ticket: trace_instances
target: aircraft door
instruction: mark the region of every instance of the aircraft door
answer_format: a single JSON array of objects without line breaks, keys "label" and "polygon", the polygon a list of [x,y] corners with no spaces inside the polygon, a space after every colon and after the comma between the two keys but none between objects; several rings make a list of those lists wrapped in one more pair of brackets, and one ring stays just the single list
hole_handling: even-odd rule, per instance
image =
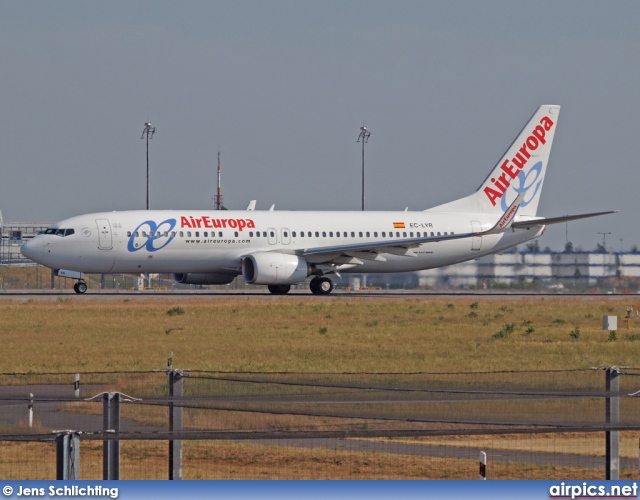
[{"label": "aircraft door", "polygon": [[[482,236],[475,236],[470,239],[472,240],[471,245],[471,251],[478,251],[481,249],[482,241]],[[482,231],[481,225],[479,221],[471,221],[471,226],[473,234]]]},{"label": "aircraft door", "polygon": [[99,237],[99,244],[98,248],[102,250],[110,250],[112,247],[112,235],[111,228],[109,220],[105,219],[96,219]]},{"label": "aircraft door", "polygon": [[290,244],[290,232],[288,228],[282,228],[281,231],[281,241],[283,245],[287,245]]},{"label": "aircraft door", "polygon": [[271,245],[275,245],[277,242],[277,234],[276,229],[272,228],[268,228],[268,243]]}]

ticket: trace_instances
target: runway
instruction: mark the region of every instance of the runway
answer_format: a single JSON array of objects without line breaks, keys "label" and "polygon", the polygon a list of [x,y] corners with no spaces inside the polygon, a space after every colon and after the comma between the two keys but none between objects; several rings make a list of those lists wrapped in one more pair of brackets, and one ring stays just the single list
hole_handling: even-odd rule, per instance
[{"label": "runway", "polygon": [[213,290],[153,290],[137,291],[105,290],[89,290],[84,294],[78,294],[70,290],[25,290],[0,290],[0,300],[93,300],[111,300],[120,298],[133,299],[146,299],[177,298],[184,299],[225,297],[285,300],[292,298],[306,298],[316,300],[326,300],[350,298],[369,299],[435,298],[497,300],[531,298],[557,299],[580,298],[587,300],[618,299],[630,299],[638,296],[638,294],[622,293],[564,293],[513,291],[436,291],[414,290],[369,290],[361,291],[337,289],[329,295],[322,296],[314,295],[307,289],[293,290],[286,295],[273,295],[265,289]]}]

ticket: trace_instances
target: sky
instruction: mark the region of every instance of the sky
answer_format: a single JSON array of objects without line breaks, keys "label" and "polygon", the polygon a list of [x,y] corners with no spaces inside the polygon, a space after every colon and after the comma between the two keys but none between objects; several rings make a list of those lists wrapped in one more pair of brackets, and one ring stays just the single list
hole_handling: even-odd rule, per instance
[{"label": "sky", "polygon": [[468,195],[478,187],[540,104],[560,104],[562,108],[538,213],[551,216],[618,209],[622,213],[549,227],[538,243],[561,251],[567,238],[578,248],[593,250],[606,232],[606,246],[616,251],[640,244],[636,221],[639,187],[636,165],[640,110],[640,1],[393,0],[287,1],[111,0],[107,3],[72,0],[20,2],[0,0],[0,208],[6,222],[53,222],[82,213],[146,208],[146,141],[140,139],[147,120],[157,128],[149,144],[151,209],[213,209],[218,150],[221,156],[223,205],[241,210],[254,198],[258,209],[303,210],[361,210],[361,145],[356,142],[363,123],[372,134],[366,146],[366,210],[422,210]]}]

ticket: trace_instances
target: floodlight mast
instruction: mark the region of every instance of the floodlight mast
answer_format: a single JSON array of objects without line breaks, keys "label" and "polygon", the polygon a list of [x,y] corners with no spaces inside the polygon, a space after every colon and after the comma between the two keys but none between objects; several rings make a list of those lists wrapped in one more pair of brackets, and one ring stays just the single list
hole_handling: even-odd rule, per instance
[{"label": "floodlight mast", "polygon": [[144,139],[146,134],[146,210],[150,210],[150,197],[149,164],[149,141],[153,136],[156,130],[150,122],[146,122],[142,134],[141,139]]},{"label": "floodlight mast", "polygon": [[365,209],[365,145],[368,141],[371,134],[368,130],[366,126],[363,125],[360,130],[360,133],[357,142],[362,144],[362,211],[366,210]]}]

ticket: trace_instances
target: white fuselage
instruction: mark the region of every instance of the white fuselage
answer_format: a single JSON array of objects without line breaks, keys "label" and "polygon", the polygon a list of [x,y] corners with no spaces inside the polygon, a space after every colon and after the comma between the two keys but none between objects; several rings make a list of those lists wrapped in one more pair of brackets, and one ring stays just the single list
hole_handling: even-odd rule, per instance
[{"label": "white fuselage", "polygon": [[[48,267],[90,273],[241,273],[242,260],[246,255],[264,252],[300,254],[306,250],[338,247],[418,237],[479,232],[489,228],[495,223],[496,215],[428,212],[323,212],[301,211],[125,211],[88,214],[61,221],[23,246],[23,252],[27,257]],[[423,243],[412,249],[414,255],[397,255],[381,252],[382,260],[363,260],[358,265],[341,267],[340,272],[374,273],[405,272],[445,266],[505,250],[537,237],[544,231],[544,226],[535,226],[530,229],[511,229],[503,233],[445,241]],[[323,254],[304,257],[309,264],[321,264],[327,257]]]}]

